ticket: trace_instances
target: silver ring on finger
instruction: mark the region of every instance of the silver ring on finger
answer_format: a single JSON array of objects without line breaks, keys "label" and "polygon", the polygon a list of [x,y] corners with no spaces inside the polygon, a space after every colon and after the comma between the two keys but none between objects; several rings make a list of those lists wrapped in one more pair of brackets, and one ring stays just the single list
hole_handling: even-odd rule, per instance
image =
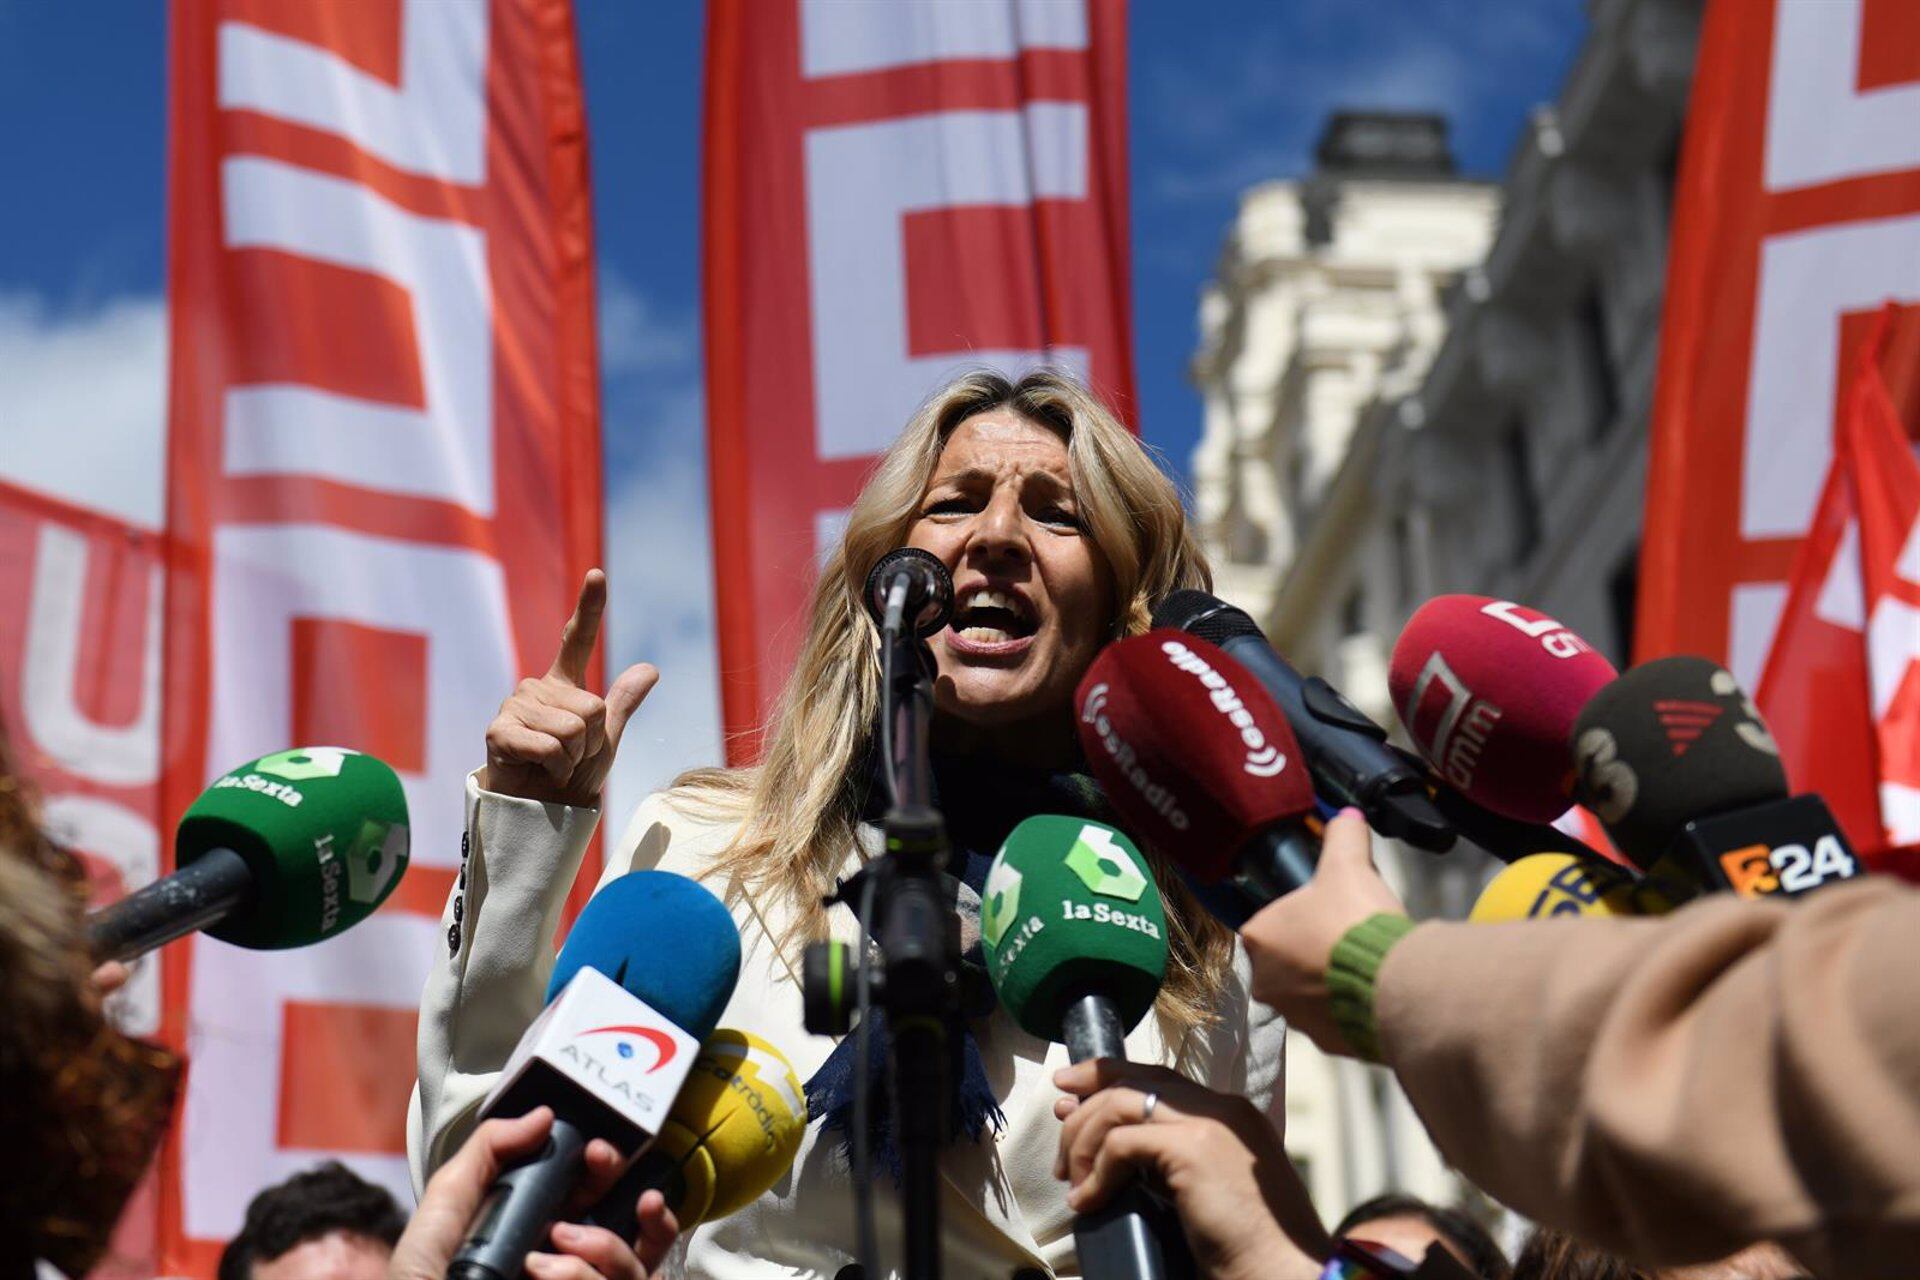
[{"label": "silver ring on finger", "polygon": [[1157,1092],[1149,1091],[1144,1095],[1141,1122],[1146,1123],[1151,1121],[1159,1103],[1159,1097]]}]

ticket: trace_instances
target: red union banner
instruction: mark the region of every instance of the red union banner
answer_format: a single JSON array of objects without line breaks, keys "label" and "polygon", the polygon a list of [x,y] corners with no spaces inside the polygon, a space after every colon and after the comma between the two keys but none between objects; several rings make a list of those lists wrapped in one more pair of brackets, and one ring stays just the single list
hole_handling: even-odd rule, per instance
[{"label": "red union banner", "polygon": [[175,0],[171,68],[171,365],[163,805],[171,822],[214,775],[250,757],[300,744],[332,743],[377,754],[400,773],[412,816],[412,868],[384,909],[342,937],[301,951],[250,952],[195,938],[167,953],[164,1025],[190,1059],[184,1104],[162,1166],[161,1266],[206,1275],[255,1190],[328,1157],[406,1192],[405,1125],[417,1003],[431,955],[448,944],[438,920],[460,873],[463,775],[478,761],[486,721],[519,674],[542,666],[584,570],[600,558],[601,494],[584,119],[568,0],[416,0],[317,5],[290,0]]},{"label": "red union banner", "polygon": [[872,461],[929,393],[952,372],[987,365],[1012,373],[1045,363],[1069,368],[1129,417],[1132,412],[1125,116],[1125,12],[1122,0],[930,0],[892,5],[813,0],[711,0],[708,23],[705,230],[707,400],[723,714],[735,760],[755,754],[755,733],[795,654],[799,615],[820,549],[831,542]]},{"label": "red union banner", "polygon": [[1848,379],[1847,401],[1834,459],[1796,567],[1777,639],[1757,692],[1799,788],[1821,792],[1855,846],[1880,866],[1913,877],[1920,865],[1920,684],[1911,660],[1920,647],[1920,543],[1913,540],[1920,514],[1920,465],[1902,421],[1915,420],[1920,334],[1913,311],[1888,305]]},{"label": "red union banner", "polygon": [[[1818,509],[1851,374],[1884,300],[1920,300],[1920,77],[1920,8],[1900,0],[1715,0],[1705,18],[1680,171],[1654,416],[1636,657],[1691,651],[1724,660],[1747,689],[1756,689],[1773,650],[1797,553]],[[1795,783],[1808,785],[1797,763],[1813,753],[1848,754],[1867,769],[1868,743],[1783,740]]]}]

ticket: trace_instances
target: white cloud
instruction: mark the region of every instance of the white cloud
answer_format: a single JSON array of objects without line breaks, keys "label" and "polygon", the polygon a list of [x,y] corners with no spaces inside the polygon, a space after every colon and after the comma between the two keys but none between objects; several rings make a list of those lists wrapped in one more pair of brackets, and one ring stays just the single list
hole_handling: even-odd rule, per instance
[{"label": "white cloud", "polygon": [[662,316],[654,303],[615,270],[607,269],[600,274],[597,298],[602,366],[608,378],[650,373],[682,378],[697,361],[698,349],[692,323]]},{"label": "white cloud", "polygon": [[0,293],[0,477],[139,526],[158,529],[164,518],[167,333],[165,302],[156,295],[122,295],[90,308],[60,311],[34,293]]},{"label": "white cloud", "polygon": [[610,677],[638,660],[660,668],[662,679],[627,729],[610,782],[607,809],[616,838],[638,801],[687,767],[723,762],[712,594],[711,532],[708,517],[703,399],[693,318],[665,315],[641,292],[610,272],[602,281],[603,430],[607,452],[606,539],[610,591],[607,664]]}]

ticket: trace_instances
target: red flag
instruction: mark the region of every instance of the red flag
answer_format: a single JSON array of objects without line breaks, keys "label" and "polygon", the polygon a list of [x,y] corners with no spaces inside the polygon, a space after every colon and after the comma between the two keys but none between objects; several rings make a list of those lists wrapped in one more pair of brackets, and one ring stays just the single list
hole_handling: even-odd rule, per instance
[{"label": "red flag", "polygon": [[485,722],[519,674],[545,668],[583,572],[600,558],[601,509],[586,145],[571,8],[565,0],[319,4],[287,0],[175,0],[171,68],[171,378],[164,801],[174,819],[215,773],[261,753],[319,741],[367,750],[396,767],[408,795],[413,865],[383,909],[341,938],[303,951],[250,953],[198,938],[169,950],[164,978],[168,1034],[189,1053],[188,1085],[162,1183],[161,1262],[170,1274],[207,1274],[254,1191],[328,1156],[407,1194],[404,1130],[418,998],[428,963],[449,944],[439,919],[460,874],[463,776],[480,760]]},{"label": "red flag", "polygon": [[1855,356],[1884,300],[1920,301],[1920,74],[1920,6],[1889,0],[1715,0],[1706,10],[1681,153],[1654,407],[1636,658],[1688,651],[1724,661],[1747,688],[1755,688],[1774,642],[1797,552],[1815,522]]},{"label": "red flag", "polygon": [[800,633],[796,622],[821,548],[830,544],[872,461],[928,393],[953,372],[986,364],[1011,372],[1047,362],[1071,367],[1126,414],[1132,403],[1126,165],[1124,0],[925,0],[912,4],[851,4],[820,0],[711,0],[708,23],[704,266],[710,471],[724,721],[735,760],[757,753],[754,732],[790,666]]},{"label": "red flag", "polygon": [[1920,842],[1920,681],[1912,662],[1920,652],[1920,543],[1913,538],[1920,511],[1920,468],[1881,370],[1896,309],[1884,309],[1850,384],[1842,426],[1818,509],[1797,561],[1776,644],[1757,695],[1797,789],[1821,792],[1858,850],[1870,861],[1905,872],[1920,870],[1906,848]]}]

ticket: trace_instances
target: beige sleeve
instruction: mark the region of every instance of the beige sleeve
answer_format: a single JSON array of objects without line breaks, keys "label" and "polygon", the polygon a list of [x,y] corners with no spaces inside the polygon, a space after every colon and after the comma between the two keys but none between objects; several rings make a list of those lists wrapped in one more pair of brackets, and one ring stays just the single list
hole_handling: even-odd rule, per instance
[{"label": "beige sleeve", "polygon": [[1759,1238],[1781,1242],[1816,1273],[1863,1277],[1909,1275],[1920,1248],[1920,970],[1913,962],[1920,925],[1920,895],[1892,880],[1873,879],[1790,904],[1715,898],[1660,920],[1587,920],[1421,925],[1389,950],[1377,979],[1375,1007],[1385,1054],[1439,1148],[1466,1176],[1526,1216],[1566,1229],[1649,1265],[1720,1258]]},{"label": "beige sleeve", "polygon": [[417,1195],[433,1171],[467,1138],[480,1104],[525,1029],[543,1007],[545,987],[556,957],[552,946],[566,898],[599,819],[599,809],[549,804],[482,791],[471,774],[467,781],[461,872],[440,923],[444,949],[437,951],[422,997],[417,1036],[417,1080],[409,1106],[407,1154]]}]

